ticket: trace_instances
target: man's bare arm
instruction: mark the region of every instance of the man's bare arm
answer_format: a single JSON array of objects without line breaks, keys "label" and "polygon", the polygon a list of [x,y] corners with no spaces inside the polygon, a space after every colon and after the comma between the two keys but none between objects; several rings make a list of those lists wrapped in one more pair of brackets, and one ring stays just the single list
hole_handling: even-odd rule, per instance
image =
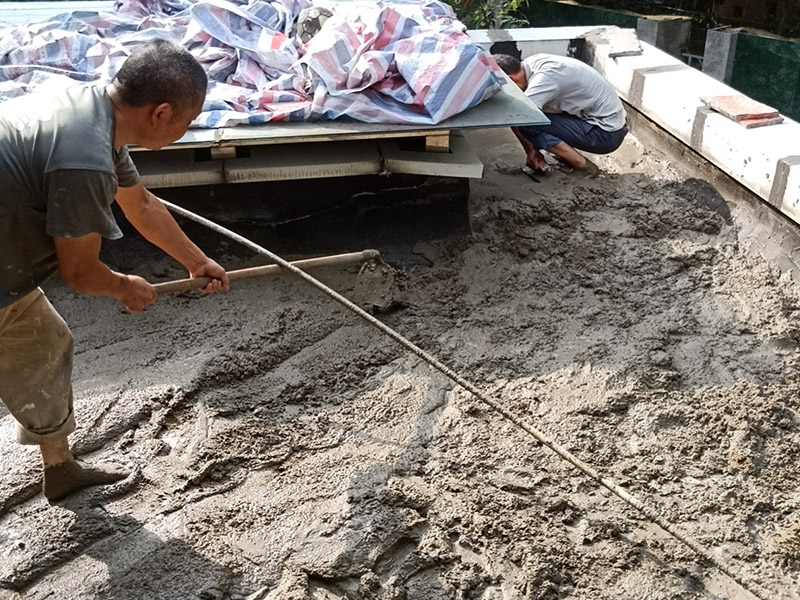
[{"label": "man's bare arm", "polygon": [[101,236],[95,232],[85,236],[74,238],[54,238],[60,276],[69,285],[78,291],[90,295],[115,297],[132,313],[137,313],[156,300],[157,295],[153,286],[140,277],[115,272],[99,260],[99,253],[101,245]]},{"label": "man's bare arm", "polygon": [[546,163],[543,156],[533,145],[528,139],[524,137],[518,127],[512,127],[513,132],[521,144],[526,154],[526,166],[535,170],[541,170],[546,168]]},{"label": "man's bare arm", "polygon": [[116,198],[126,217],[137,230],[149,241],[160,248],[184,266],[193,278],[204,276],[214,279],[202,292],[210,293],[228,288],[228,279],[224,269],[214,261],[207,257],[185,234],[163,204],[139,182],[133,186],[118,189]]},{"label": "man's bare arm", "polygon": [[526,154],[530,154],[534,149],[532,143],[524,137],[518,127],[511,127],[512,131],[518,140],[521,144],[526,153]]}]

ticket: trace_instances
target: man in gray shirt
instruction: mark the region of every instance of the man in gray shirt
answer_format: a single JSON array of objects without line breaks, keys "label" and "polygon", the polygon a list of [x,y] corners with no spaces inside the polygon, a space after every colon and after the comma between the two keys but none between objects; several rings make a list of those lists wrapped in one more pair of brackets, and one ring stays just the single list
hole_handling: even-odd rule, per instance
[{"label": "man in gray shirt", "polygon": [[107,469],[80,465],[72,456],[66,437],[75,429],[71,383],[73,344],[69,329],[37,286],[57,271],[68,285],[85,294],[115,297],[133,314],[157,300],[154,287],[141,277],[114,272],[98,259],[102,238],[115,239],[122,236],[110,208],[115,198],[129,222],[146,238],[185,266],[192,277],[208,276],[214,279],[204,291],[210,293],[229,287],[226,272],[188,239],[159,200],[143,187],[125,146],[134,143],[155,151],[181,137],[202,108],[208,81],[202,68],[188,52],[170,42],[159,40],[141,46],[127,59],[110,85],[76,85],[57,95],[43,93],[12,99],[0,105],[0,254],[0,397],[18,423],[18,442],[39,445],[44,467],[44,494],[54,501],[80,488],[119,480],[124,474]]},{"label": "man in gray shirt", "polygon": [[527,154],[526,166],[539,171],[547,165],[540,150],[546,150],[589,177],[597,176],[598,168],[575,149],[598,154],[611,153],[620,146],[627,132],[625,111],[619,97],[598,72],[588,65],[576,59],[548,54],[532,55],[521,62],[514,57],[500,54],[494,57],[498,65],[509,77],[550,119],[551,123],[546,125],[512,128]]}]

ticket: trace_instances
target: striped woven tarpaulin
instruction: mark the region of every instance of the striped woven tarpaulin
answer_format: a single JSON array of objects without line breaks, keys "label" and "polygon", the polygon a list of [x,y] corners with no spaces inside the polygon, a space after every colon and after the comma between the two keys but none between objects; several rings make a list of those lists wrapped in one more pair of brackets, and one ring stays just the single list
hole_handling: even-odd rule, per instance
[{"label": "striped woven tarpaulin", "polygon": [[[435,0],[396,0],[389,2],[363,0],[252,0],[246,3],[239,0],[119,0],[114,13],[80,12],[63,13],[44,23],[0,29],[0,100],[40,89],[54,90],[77,81],[109,81],[134,47],[153,38],[167,38],[183,45],[201,62],[210,77],[205,107],[193,126],[210,128],[282,120],[328,120],[345,118],[374,123],[436,124],[479,103],[500,91],[503,81],[492,58],[468,37],[448,5]],[[334,12],[317,35],[306,44],[293,34],[300,10],[318,5]]]}]

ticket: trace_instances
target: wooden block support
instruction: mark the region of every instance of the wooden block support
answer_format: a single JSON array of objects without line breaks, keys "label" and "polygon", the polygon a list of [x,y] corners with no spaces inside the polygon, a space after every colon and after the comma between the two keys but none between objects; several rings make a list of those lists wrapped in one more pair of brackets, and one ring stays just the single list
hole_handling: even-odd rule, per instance
[{"label": "wooden block support", "polygon": [[236,158],[236,146],[211,146],[210,150],[212,159],[219,159]]},{"label": "wooden block support", "polygon": [[448,131],[443,133],[432,135],[427,135],[425,138],[425,150],[428,152],[443,152],[445,153],[450,151],[450,132]]},{"label": "wooden block support", "polygon": [[452,177],[481,178],[484,166],[458,131],[451,135],[433,136],[437,151],[405,150],[396,139],[344,141],[321,143],[302,143],[281,145],[249,146],[249,157],[235,157],[235,146],[223,146],[219,149],[232,149],[234,157],[197,161],[193,150],[174,150],[156,153],[136,152],[133,156],[143,182],[147,187],[158,188],[200,185],[371,175],[386,173],[402,173]]}]

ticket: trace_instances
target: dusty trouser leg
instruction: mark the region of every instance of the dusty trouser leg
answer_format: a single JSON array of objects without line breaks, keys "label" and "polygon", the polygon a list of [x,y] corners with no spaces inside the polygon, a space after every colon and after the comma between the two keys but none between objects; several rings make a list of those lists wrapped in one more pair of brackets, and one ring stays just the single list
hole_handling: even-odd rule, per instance
[{"label": "dusty trouser leg", "polygon": [[538,149],[545,149],[568,163],[576,169],[584,169],[590,165],[596,169],[592,163],[579,153],[576,149],[598,154],[607,154],[617,149],[621,144],[627,133],[626,126],[617,131],[609,132],[589,123],[578,117],[564,113],[546,114],[551,122],[547,125],[521,127],[520,131]]},{"label": "dusty trouser leg", "polygon": [[67,437],[75,428],[71,382],[73,351],[73,340],[68,327],[39,289],[11,305],[0,309],[0,397],[18,424],[17,439],[21,444],[39,444],[45,469],[44,490],[47,497],[53,499],[60,498],[82,487],[119,480],[123,474],[86,469],[77,464],[69,451]]},{"label": "dusty trouser leg", "polygon": [[40,290],[35,290],[15,303],[0,310],[0,397],[18,424],[17,442],[37,445],[65,440],[75,429],[71,382],[73,350],[73,341],[67,325],[56,312]]}]

